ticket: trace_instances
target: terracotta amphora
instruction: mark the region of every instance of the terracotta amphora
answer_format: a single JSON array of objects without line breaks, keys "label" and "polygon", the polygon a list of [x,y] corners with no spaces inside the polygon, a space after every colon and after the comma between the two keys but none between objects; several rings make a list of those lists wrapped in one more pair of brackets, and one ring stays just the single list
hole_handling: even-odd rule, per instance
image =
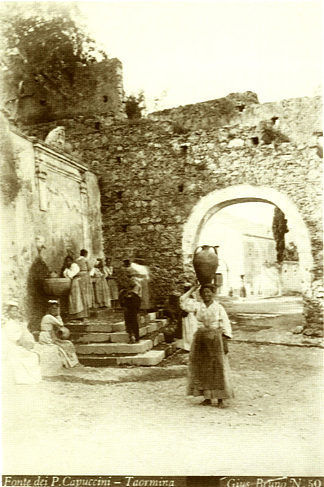
[{"label": "terracotta amphora", "polygon": [[217,247],[204,245],[197,247],[194,253],[193,262],[193,266],[198,280],[201,285],[206,284],[211,284],[215,276],[216,270],[218,266],[218,260]]}]

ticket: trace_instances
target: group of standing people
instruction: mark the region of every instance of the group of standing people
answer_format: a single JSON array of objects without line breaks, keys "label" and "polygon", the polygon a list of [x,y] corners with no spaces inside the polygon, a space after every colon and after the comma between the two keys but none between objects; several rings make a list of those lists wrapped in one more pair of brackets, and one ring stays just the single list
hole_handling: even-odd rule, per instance
[{"label": "group of standing people", "polygon": [[68,308],[70,319],[81,320],[88,317],[90,309],[101,307],[116,308],[119,304],[123,309],[126,328],[129,336],[129,342],[134,343],[139,341],[139,313],[141,309],[146,311],[150,308],[149,285],[149,272],[147,267],[136,262],[132,262],[128,257],[123,259],[123,264],[118,276],[118,285],[114,273],[114,269],[110,258],[106,259],[101,258],[97,259],[95,266],[91,268],[88,259],[88,250],[82,249],[78,258],[74,261],[71,256],[66,256],[61,273],[62,277],[71,279],[71,286],[68,299],[69,303]]},{"label": "group of standing people", "polygon": [[69,296],[69,314],[72,319],[83,319],[89,317],[90,309],[101,307],[116,307],[118,300],[118,289],[117,284],[113,276],[113,267],[109,258],[106,262],[103,258],[97,259],[95,266],[91,268],[88,258],[88,250],[82,249],[79,256],[75,261],[70,255],[65,258],[61,273],[62,277],[71,279],[71,286]]},{"label": "group of standing people", "polygon": [[211,284],[205,284],[200,287],[199,291],[200,299],[196,294],[199,286],[190,286],[180,298],[180,307],[183,312],[182,320],[183,348],[189,351],[188,385],[187,394],[194,396],[205,396],[202,405],[213,405],[217,399],[217,407],[225,407],[224,400],[233,397],[233,392],[230,379],[230,369],[228,359],[228,347],[227,340],[232,338],[232,333],[230,321],[224,308],[215,299],[215,287]]}]

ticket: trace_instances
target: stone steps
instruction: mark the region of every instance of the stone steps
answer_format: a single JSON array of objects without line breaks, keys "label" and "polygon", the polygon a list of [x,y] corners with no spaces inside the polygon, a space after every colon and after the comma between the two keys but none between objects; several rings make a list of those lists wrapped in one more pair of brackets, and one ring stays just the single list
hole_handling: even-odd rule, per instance
[{"label": "stone steps", "polygon": [[[77,354],[79,358],[80,363],[86,366],[105,367],[120,365],[128,365],[149,366],[156,365],[165,358],[167,352],[163,349],[164,335],[160,331],[167,323],[167,319],[157,319],[155,313],[150,313],[145,316],[140,316],[140,326],[139,330],[140,340],[138,343],[129,343],[129,336],[125,328],[125,323],[121,321],[109,322],[110,315],[102,310],[96,314],[96,322],[91,318],[84,322],[71,322],[66,324],[71,333],[71,339],[75,345]],[[160,349],[154,351],[154,347],[159,347]]]},{"label": "stone steps", "polygon": [[[125,325],[122,321],[121,323],[112,324],[90,325],[84,325],[84,329],[79,325],[73,325],[67,324],[68,327],[71,333],[71,340],[75,343],[107,342],[108,343],[129,343],[129,336],[125,329]],[[166,319],[159,319],[146,325],[142,325],[139,329],[139,336],[142,337],[159,330],[164,327],[166,323]]]},{"label": "stone steps", "polygon": [[153,344],[152,340],[141,340],[140,342],[132,344],[126,343],[97,343],[79,344],[75,344],[76,350],[78,355],[93,355],[91,354],[100,355],[125,354],[134,354],[143,353],[152,348]]},{"label": "stone steps", "polygon": [[77,322],[72,324],[71,322],[66,324],[72,334],[79,333],[93,333],[91,332],[100,333],[110,333],[123,331],[125,330],[125,326],[124,322],[113,323],[101,322],[94,323],[90,322],[83,324]]},{"label": "stone steps", "polygon": [[93,367],[105,367],[123,365],[151,366],[159,364],[165,357],[165,350],[149,350],[147,352],[130,356],[97,356],[85,355],[80,357],[80,361],[83,365]]},{"label": "stone steps", "polygon": [[103,356],[95,355],[85,355],[79,356],[80,363],[89,367],[104,367],[125,366],[129,365],[134,366],[154,366],[159,364],[166,357],[176,352],[176,342],[169,344],[160,344],[156,350],[152,349],[147,351],[147,352],[134,355]]}]

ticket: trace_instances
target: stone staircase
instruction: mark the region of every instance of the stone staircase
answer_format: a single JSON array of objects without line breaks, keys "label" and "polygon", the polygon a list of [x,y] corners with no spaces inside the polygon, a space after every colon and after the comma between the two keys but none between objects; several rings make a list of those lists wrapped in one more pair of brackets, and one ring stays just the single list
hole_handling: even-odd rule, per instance
[{"label": "stone staircase", "polygon": [[114,322],[111,310],[100,309],[96,314],[96,318],[90,318],[84,322],[69,322],[65,324],[69,329],[71,333],[70,338],[75,345],[77,353],[80,363],[86,366],[99,367],[117,366],[122,365],[145,366],[153,366],[159,364],[164,358],[175,350],[175,344],[164,344],[164,334],[160,331],[167,323],[166,318],[157,318],[157,313],[149,313],[145,316],[141,316],[139,332],[140,336],[140,342],[133,344],[129,343],[129,337],[126,331],[124,321],[120,321]]}]

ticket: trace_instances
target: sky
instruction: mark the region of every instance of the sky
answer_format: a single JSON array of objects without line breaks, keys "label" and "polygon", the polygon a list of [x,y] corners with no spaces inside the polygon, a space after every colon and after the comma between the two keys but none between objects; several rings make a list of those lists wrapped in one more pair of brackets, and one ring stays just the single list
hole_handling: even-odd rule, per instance
[{"label": "sky", "polygon": [[232,92],[255,91],[261,103],[289,98],[319,94],[322,80],[322,7],[320,1],[287,1],[281,0],[261,1],[176,1],[171,2],[158,0],[136,1],[78,2],[91,32],[102,45],[110,57],[118,57],[123,64],[125,94],[134,94],[143,89],[149,111],[219,98]]}]

